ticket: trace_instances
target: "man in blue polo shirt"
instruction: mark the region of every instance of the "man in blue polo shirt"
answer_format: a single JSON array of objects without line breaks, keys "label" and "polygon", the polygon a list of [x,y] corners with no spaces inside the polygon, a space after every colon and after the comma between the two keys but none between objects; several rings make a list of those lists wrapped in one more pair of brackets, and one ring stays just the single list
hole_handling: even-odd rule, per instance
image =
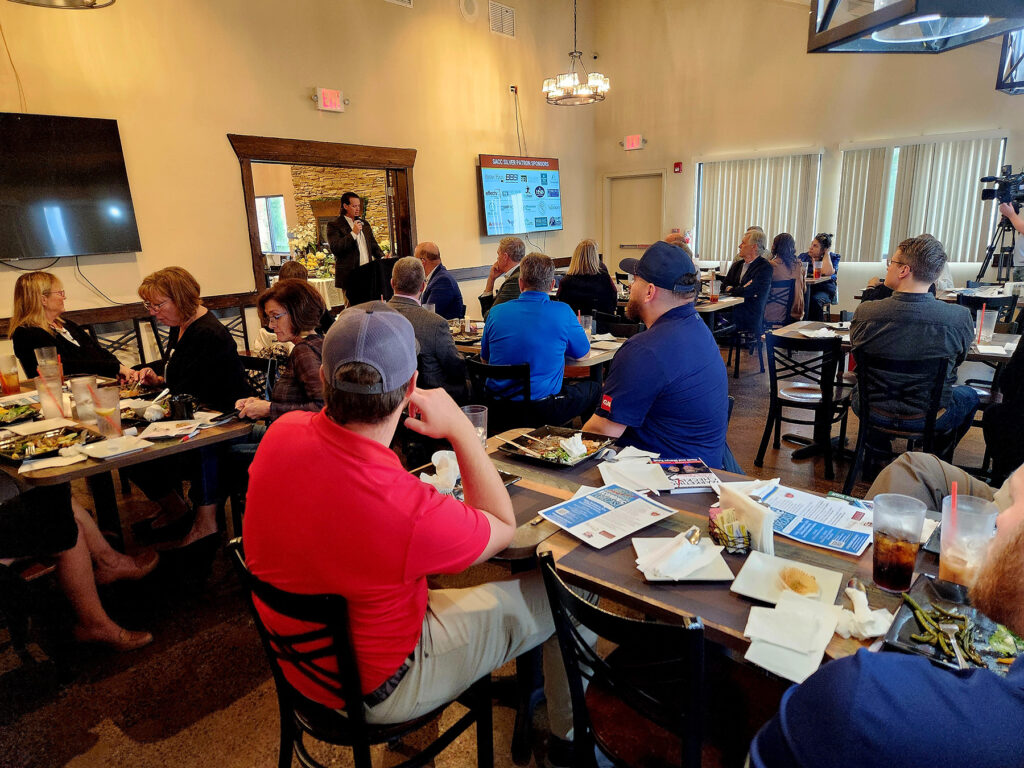
[{"label": "man in blue polo shirt", "polygon": [[619,269],[634,275],[626,312],[631,319],[642,320],[649,329],[630,338],[614,356],[597,413],[585,424],[585,430],[619,438],[618,443],[657,452],[664,458],[700,458],[711,468],[722,468],[726,436],[728,404],[727,372],[711,332],[695,312],[697,272],[692,260],[680,247],[659,241],[646,250],[641,259],[623,259]]},{"label": "man in blue polo shirt", "polygon": [[[595,409],[600,390],[595,382],[583,380],[571,383],[562,383],[566,357],[578,360],[590,351],[590,343],[576,316],[567,304],[551,301],[548,295],[554,284],[554,263],[548,256],[533,252],[520,261],[518,280],[521,292],[518,298],[493,306],[487,316],[482,340],[481,359],[493,365],[510,365],[526,363],[530,365],[531,413],[529,420],[538,423],[561,425],[580,415],[585,421]],[[510,380],[489,380],[488,387],[495,396],[521,401],[524,394],[514,391]]]}]

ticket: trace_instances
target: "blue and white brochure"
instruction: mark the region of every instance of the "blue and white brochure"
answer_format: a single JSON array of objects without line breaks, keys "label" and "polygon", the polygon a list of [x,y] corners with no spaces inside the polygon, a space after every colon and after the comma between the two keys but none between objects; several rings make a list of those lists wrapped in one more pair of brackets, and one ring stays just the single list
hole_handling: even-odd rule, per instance
[{"label": "blue and white brochure", "polygon": [[540,512],[540,516],[579,538],[596,549],[601,549],[650,525],[675,514],[676,510],[654,501],[646,496],[616,484],[612,484],[594,490],[586,494],[551,507]]}]

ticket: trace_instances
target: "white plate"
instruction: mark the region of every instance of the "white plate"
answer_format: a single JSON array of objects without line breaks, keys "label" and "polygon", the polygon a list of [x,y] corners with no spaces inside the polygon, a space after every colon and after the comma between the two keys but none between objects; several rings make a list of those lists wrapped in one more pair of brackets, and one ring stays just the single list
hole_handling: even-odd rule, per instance
[{"label": "white plate", "polygon": [[[725,560],[719,552],[718,557],[706,565],[682,579],[658,578],[648,578],[647,580],[652,582],[657,581],[675,582],[686,581],[732,581],[735,577]],[[638,558],[645,556],[666,543],[670,539],[664,538],[641,538],[633,537],[632,542]],[[708,539],[701,539],[698,546],[716,546]]]},{"label": "white plate", "polygon": [[26,436],[68,426],[80,426],[75,422],[68,419],[58,417],[34,422],[29,422],[5,427],[9,430],[20,436]]},{"label": "white plate", "polygon": [[820,595],[815,599],[827,605],[834,604],[839,592],[843,576],[838,572],[783,558],[766,555],[755,550],[751,552],[732,584],[730,590],[744,596],[772,604],[777,603],[782,592],[778,574],[781,569],[790,566],[799,568],[811,574],[816,578],[820,588]]},{"label": "white plate", "polygon": [[154,444],[138,437],[128,436],[122,436],[83,446],[79,449],[94,459],[108,459],[139,451]]}]

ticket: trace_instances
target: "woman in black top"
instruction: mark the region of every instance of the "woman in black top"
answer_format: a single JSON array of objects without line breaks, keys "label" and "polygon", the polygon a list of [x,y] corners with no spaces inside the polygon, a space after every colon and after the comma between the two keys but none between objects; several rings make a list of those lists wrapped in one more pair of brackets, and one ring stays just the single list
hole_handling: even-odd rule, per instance
[{"label": "woman in black top", "polygon": [[576,248],[565,276],[560,282],[556,298],[567,304],[580,314],[591,314],[596,311],[608,314],[615,314],[617,295],[617,289],[609,274],[599,260],[596,241],[587,239],[580,242]]},{"label": "woman in black top", "polygon": [[[144,279],[138,290],[145,306],[159,323],[170,326],[169,348],[163,365],[139,370],[142,383],[168,387],[173,394],[191,394],[203,405],[222,411],[232,410],[236,401],[251,393],[231,334],[201,302],[199,285],[193,276],[182,267],[170,267],[155,272]],[[189,494],[196,508],[194,524],[181,541],[182,547],[217,533],[216,512],[219,495],[217,472],[222,449],[219,445],[138,466],[131,474],[132,480],[151,498],[160,504],[163,514],[151,523],[154,529],[167,528],[167,534],[177,533],[179,521],[186,519],[188,510],[176,489],[177,481],[183,472],[191,482]],[[154,368],[163,370],[162,376]]]},{"label": "woman in black top", "polygon": [[38,375],[35,349],[56,347],[65,375],[95,374],[113,378],[119,377],[133,383],[138,377],[138,373],[122,364],[113,354],[99,346],[87,332],[72,322],[60,318],[65,309],[66,293],[59,279],[50,272],[39,271],[22,274],[15,283],[13,311],[9,329],[15,352],[27,378],[33,378]]}]

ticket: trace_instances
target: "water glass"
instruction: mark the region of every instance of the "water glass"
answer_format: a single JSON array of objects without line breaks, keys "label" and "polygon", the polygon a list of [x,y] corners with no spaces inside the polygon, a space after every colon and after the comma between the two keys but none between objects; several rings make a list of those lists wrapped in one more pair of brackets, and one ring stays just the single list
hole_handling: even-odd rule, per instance
[{"label": "water glass", "polygon": [[58,355],[56,347],[42,347],[34,350],[35,358],[39,365],[50,363],[56,364],[58,360]]},{"label": "water glass", "polygon": [[45,376],[39,376],[34,380],[40,403],[42,414],[45,419],[56,418],[65,418],[62,386],[59,377]]},{"label": "water glass", "polygon": [[995,331],[995,326],[999,312],[994,306],[993,308],[986,308],[984,312],[979,309],[975,318],[976,330],[976,341],[980,344],[986,344],[991,342]]},{"label": "water glass", "polygon": [[432,313],[436,313],[436,305],[433,303],[429,303],[427,304],[423,304],[422,307]]},{"label": "water glass", "polygon": [[99,432],[106,437],[116,437],[121,435],[120,406],[120,395],[118,387],[96,388],[94,395],[94,407]]},{"label": "water glass", "polygon": [[891,592],[905,592],[910,588],[918,554],[926,507],[925,503],[910,496],[886,493],[874,496],[873,541],[873,580],[880,589]]},{"label": "water glass", "polygon": [[942,522],[940,546],[939,578],[970,587],[974,580],[977,570],[987,555],[990,543],[994,534],[998,509],[994,503],[979,497],[958,495],[955,522],[952,510],[952,497],[947,495],[942,504]]},{"label": "water glass", "polygon": [[93,423],[97,421],[93,400],[93,394],[96,390],[96,376],[81,376],[70,378],[69,383],[75,406],[75,411],[77,420],[84,423]]},{"label": "water glass", "polygon": [[468,405],[462,407],[462,411],[466,414],[473,426],[483,446],[486,451],[487,445],[487,420],[488,410],[486,406],[480,405]]},{"label": "water glass", "polygon": [[20,392],[20,386],[18,360],[14,354],[0,356],[0,380],[2,380],[2,393],[5,395],[16,394]]},{"label": "water glass", "polygon": [[580,315],[579,320],[588,340],[592,339],[593,329],[593,315]]}]

